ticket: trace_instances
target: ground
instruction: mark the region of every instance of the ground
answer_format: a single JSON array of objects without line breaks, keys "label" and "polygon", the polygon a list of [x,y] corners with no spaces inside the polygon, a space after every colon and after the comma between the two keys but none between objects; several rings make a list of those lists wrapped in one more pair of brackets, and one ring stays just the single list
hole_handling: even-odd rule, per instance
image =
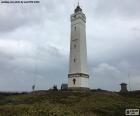
[{"label": "ground", "polygon": [[98,90],[91,90],[93,91],[82,92],[62,91],[38,91],[27,93],[0,93],[0,116],[124,116],[126,107],[127,108],[136,108],[140,109],[140,91],[131,92],[123,94],[117,93],[118,92],[113,92]]}]

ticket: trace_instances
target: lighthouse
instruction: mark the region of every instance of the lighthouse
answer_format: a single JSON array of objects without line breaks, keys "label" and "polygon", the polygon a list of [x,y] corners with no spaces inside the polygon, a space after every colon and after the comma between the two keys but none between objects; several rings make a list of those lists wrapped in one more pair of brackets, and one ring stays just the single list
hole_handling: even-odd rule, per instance
[{"label": "lighthouse", "polygon": [[79,3],[76,8],[70,18],[71,18],[71,29],[70,46],[69,64],[68,85],[68,89],[71,90],[88,90],[89,88],[89,77],[87,63],[87,55],[86,38],[86,17],[79,5]]}]

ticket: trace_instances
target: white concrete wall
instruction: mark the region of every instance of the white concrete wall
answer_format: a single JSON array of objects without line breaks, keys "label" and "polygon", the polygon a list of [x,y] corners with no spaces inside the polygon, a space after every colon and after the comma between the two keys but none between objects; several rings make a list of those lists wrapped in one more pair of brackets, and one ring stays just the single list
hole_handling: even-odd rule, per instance
[{"label": "white concrete wall", "polygon": [[[72,15],[71,16],[71,34],[70,47],[70,51],[69,68],[69,74],[73,74],[78,73],[88,74],[87,63],[87,56],[86,39],[86,27],[85,22],[86,24],[86,18],[84,14],[80,11],[81,12],[75,13]],[[89,84],[88,80],[90,79],[88,78],[82,77],[71,77],[73,78],[68,78],[68,87],[85,87],[87,88]],[[74,78],[76,79],[76,83],[74,86],[73,81]],[[76,31],[75,29],[76,26]],[[75,63],[74,61],[75,58]],[[76,44],[76,48],[75,46]]]},{"label": "white concrete wall", "polygon": [[[69,63],[70,65],[69,70],[69,74],[78,73],[83,73],[88,74],[87,65],[87,55],[86,40],[86,30],[85,32],[86,27],[85,24],[86,18],[82,12],[81,12],[77,14],[78,15],[76,16],[81,18],[76,18],[74,21],[73,16],[72,14],[71,19],[73,19],[71,23],[71,40],[70,45],[71,43],[70,48],[70,59]],[[76,45],[76,48],[73,47]],[[75,57],[75,61],[74,63],[74,59]],[[76,26],[76,31],[75,29]],[[76,15],[75,13],[74,15]]]},{"label": "white concrete wall", "polygon": [[[89,78],[79,77],[74,77],[72,78],[68,78],[68,87],[80,87],[89,88]],[[73,83],[73,79],[77,79],[76,80],[75,84]]]}]

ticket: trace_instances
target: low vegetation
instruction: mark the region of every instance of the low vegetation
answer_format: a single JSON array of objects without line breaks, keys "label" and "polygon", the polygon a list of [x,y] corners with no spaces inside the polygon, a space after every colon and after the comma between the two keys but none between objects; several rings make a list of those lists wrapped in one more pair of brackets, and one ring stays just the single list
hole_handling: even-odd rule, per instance
[{"label": "low vegetation", "polygon": [[123,116],[125,113],[125,109],[128,108],[136,108],[140,109],[140,92],[130,92],[125,94],[115,93],[117,92],[112,92],[97,90],[93,90],[95,91],[81,92],[61,91],[37,91],[29,93],[0,93],[0,116]]}]

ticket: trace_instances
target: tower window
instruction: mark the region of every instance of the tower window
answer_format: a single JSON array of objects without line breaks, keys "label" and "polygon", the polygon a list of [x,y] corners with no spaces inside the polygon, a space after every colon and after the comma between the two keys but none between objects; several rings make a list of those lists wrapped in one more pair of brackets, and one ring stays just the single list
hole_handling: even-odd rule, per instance
[{"label": "tower window", "polygon": [[76,32],[76,25],[74,28]]},{"label": "tower window", "polygon": [[76,62],[76,59],[74,57],[74,62]]},{"label": "tower window", "polygon": [[73,79],[73,83],[75,86],[76,79]]},{"label": "tower window", "polygon": [[74,48],[76,48],[76,44],[74,44]]}]

